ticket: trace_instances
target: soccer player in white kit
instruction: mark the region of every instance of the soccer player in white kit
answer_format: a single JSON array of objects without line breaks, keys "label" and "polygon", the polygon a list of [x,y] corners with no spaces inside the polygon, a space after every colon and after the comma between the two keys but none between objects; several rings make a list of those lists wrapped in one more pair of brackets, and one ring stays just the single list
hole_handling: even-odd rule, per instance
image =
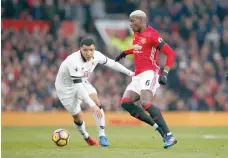
[{"label": "soccer player in white kit", "polygon": [[[97,64],[102,64],[115,70],[121,72],[130,76],[133,76],[134,73],[126,68],[122,65],[107,57],[100,52],[95,50],[95,42],[92,38],[88,37],[83,39],[80,43],[80,50],[69,55],[62,63],[59,69],[56,79],[55,84],[57,95],[64,107],[70,112],[73,117],[75,126],[82,135],[85,140],[89,145],[93,145],[98,146],[99,144],[102,146],[109,146],[108,140],[105,134],[105,117],[103,109],[100,106],[100,102],[97,93],[96,89],[88,82],[88,78],[93,71]],[[83,101],[89,105],[96,121],[97,126],[99,133],[99,143],[86,132],[85,123],[82,118],[82,114],[80,105]]]}]

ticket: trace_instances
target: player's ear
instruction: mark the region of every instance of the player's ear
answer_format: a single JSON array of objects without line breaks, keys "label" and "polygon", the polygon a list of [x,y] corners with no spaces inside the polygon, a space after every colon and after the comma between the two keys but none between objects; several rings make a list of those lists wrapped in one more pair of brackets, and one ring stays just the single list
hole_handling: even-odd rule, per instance
[{"label": "player's ear", "polygon": [[147,22],[146,18],[142,18],[141,21],[141,23],[146,23]]}]

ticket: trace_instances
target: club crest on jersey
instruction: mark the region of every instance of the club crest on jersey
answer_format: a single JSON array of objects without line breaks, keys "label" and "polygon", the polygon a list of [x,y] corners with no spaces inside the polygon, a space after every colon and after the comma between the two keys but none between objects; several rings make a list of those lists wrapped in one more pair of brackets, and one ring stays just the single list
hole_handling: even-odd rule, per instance
[{"label": "club crest on jersey", "polygon": [[89,77],[90,71],[85,71],[84,74],[85,77]]},{"label": "club crest on jersey", "polygon": [[133,49],[136,50],[141,50],[142,48],[143,47],[138,44],[134,44],[136,45],[133,45]]},{"label": "club crest on jersey", "polygon": [[160,43],[164,40],[160,37],[158,39],[159,44]]},{"label": "club crest on jersey", "polygon": [[141,38],[140,41],[143,45],[144,44],[146,43],[146,38]]}]

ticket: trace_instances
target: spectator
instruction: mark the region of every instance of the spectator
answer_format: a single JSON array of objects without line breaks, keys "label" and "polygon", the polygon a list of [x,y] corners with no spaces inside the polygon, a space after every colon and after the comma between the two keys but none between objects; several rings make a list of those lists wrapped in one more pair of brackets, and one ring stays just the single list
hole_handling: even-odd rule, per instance
[{"label": "spectator", "polygon": [[[143,0],[140,5],[136,0],[101,0],[97,1],[89,0],[80,1],[76,0],[49,0],[45,1],[39,0],[11,0],[7,1],[3,1],[2,10],[3,18],[7,18],[18,19],[18,18],[38,20],[51,20],[52,26],[50,30],[47,28],[42,30],[37,27],[30,34],[25,28],[19,31],[11,28],[2,30],[2,110],[9,111],[30,111],[34,112],[48,110],[63,110],[62,106],[56,96],[54,85],[54,81],[60,64],[70,53],[78,49],[78,41],[83,37],[92,34],[98,41],[99,50],[106,53],[110,58],[114,58],[116,50],[109,47],[104,47],[94,28],[94,18],[105,18],[108,13],[116,13],[127,14],[124,17],[139,6],[149,13],[150,24],[159,30],[162,37],[166,41],[175,49],[176,55],[175,69],[169,73],[168,86],[165,88],[161,87],[156,96],[154,104],[160,104],[159,108],[163,110],[219,111],[228,111],[228,85],[224,78],[224,74],[228,69],[228,22],[227,9],[221,4],[212,3],[214,0],[202,1],[197,1],[189,0],[181,1],[177,0],[171,1],[152,1]],[[118,73],[99,66],[90,79],[92,83],[96,88],[99,94],[102,106],[104,104],[105,110],[116,111],[122,110],[119,106],[120,98],[128,83],[130,83],[130,78]],[[76,20],[82,25],[79,24],[78,39],[73,35],[66,37],[61,34],[61,20]],[[132,63],[128,60],[124,60],[125,64],[132,68]],[[161,65],[165,63],[165,58],[161,54],[160,59]],[[83,104],[82,109],[86,110],[88,107]],[[117,38],[122,37],[124,34],[119,34]]]}]

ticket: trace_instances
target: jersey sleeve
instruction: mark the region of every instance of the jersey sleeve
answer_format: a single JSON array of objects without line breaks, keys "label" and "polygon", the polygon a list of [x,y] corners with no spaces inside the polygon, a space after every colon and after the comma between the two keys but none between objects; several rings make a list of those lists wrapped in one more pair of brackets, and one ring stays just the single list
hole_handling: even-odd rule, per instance
[{"label": "jersey sleeve", "polygon": [[132,47],[131,49],[125,50],[123,52],[128,55],[131,54],[133,54],[133,50],[134,50]]},{"label": "jersey sleeve", "polygon": [[154,32],[151,34],[151,38],[150,39],[153,46],[155,46],[156,49],[160,50],[165,44],[165,43],[161,37],[160,36],[158,32],[156,32],[158,31]]},{"label": "jersey sleeve", "polygon": [[164,39],[162,39],[157,31],[156,31],[152,33],[151,41],[153,46],[157,47],[155,48],[157,49],[163,53],[167,56],[166,63],[165,65],[169,67],[172,67],[175,61],[175,54],[171,47],[162,40]]},{"label": "jersey sleeve", "polygon": [[106,64],[108,60],[108,58],[100,52],[98,51],[95,52],[95,54],[96,52],[95,57],[99,64]]}]

